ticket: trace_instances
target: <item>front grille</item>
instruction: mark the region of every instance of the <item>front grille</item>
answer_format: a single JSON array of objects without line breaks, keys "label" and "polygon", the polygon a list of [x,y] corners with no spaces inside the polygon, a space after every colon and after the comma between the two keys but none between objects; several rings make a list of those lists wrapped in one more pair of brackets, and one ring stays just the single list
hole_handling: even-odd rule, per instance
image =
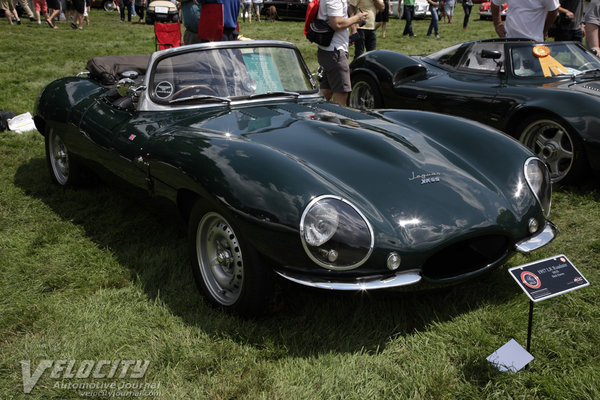
[{"label": "front grille", "polygon": [[504,259],[509,254],[509,241],[507,237],[500,235],[487,235],[462,241],[445,248],[428,259],[422,267],[422,274],[424,278],[434,281],[440,281],[458,279],[462,276],[469,275],[479,270],[484,269]]}]

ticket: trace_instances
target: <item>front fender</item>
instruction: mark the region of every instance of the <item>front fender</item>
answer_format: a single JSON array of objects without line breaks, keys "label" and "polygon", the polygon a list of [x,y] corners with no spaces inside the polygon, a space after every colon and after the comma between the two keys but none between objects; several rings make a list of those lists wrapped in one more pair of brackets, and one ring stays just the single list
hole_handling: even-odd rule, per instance
[{"label": "front fender", "polygon": [[427,70],[425,66],[416,59],[401,53],[385,50],[377,50],[366,53],[351,63],[351,76],[355,76],[359,74],[364,73],[376,79],[383,85],[387,84],[389,85],[408,80],[422,79],[426,74]]}]

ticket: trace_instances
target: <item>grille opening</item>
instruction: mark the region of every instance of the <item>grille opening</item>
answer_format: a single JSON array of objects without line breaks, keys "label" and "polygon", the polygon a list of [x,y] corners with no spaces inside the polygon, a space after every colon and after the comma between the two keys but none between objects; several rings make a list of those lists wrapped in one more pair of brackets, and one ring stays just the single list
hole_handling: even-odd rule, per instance
[{"label": "grille opening", "polygon": [[507,253],[509,249],[509,241],[507,237],[500,235],[488,235],[488,236],[473,238],[450,246],[442,250],[431,257],[426,261],[422,268],[422,276],[431,280],[442,280],[454,278],[477,271],[503,258]]}]

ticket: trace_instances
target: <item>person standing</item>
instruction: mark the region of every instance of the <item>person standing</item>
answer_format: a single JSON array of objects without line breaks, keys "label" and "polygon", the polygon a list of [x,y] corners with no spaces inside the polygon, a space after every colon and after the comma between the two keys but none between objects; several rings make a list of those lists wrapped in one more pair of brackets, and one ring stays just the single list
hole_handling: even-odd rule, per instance
[{"label": "person standing", "polygon": [[555,27],[554,34],[555,41],[573,41],[582,42],[583,36],[582,24],[584,12],[584,0],[560,0],[560,5],[558,11],[558,15],[553,26]]},{"label": "person standing", "polygon": [[3,9],[6,17],[10,25],[13,25],[13,14],[16,15],[17,20],[17,24],[21,25],[21,22],[16,11],[12,0],[0,0],[0,9]]},{"label": "person standing", "polygon": [[132,1],[134,0],[119,0],[120,4],[120,16],[121,22],[125,22],[125,11],[127,11],[128,22],[131,22],[132,18]]},{"label": "person standing", "polygon": [[384,5],[383,0],[350,0],[350,15],[353,15],[360,11],[363,11],[367,13],[367,18],[365,23],[358,27],[357,31],[360,39],[355,42],[355,49],[354,58],[358,57],[365,51],[371,51],[376,49],[375,16],[378,10],[383,10]]},{"label": "person standing", "polygon": [[74,29],[82,29],[83,21],[83,17],[85,10],[85,0],[72,0],[72,4],[73,20],[71,23],[71,27]]},{"label": "person standing", "polygon": [[198,32],[199,42],[222,41],[231,41],[236,40],[239,34],[237,21],[239,14],[241,4],[240,0],[205,0],[201,2],[200,16],[198,23]]},{"label": "person standing", "polygon": [[593,52],[600,57],[600,39],[599,35],[600,31],[600,0],[593,0],[585,13],[584,17],[586,45]]},{"label": "person standing", "polygon": [[412,22],[414,15],[414,8],[415,0],[404,0],[404,6],[403,15],[406,20],[405,27],[403,33],[404,36],[409,35],[409,37],[414,37],[416,36],[413,31]]},{"label": "person standing", "polygon": [[135,0],[134,2],[136,11],[136,15],[140,18],[139,19],[138,23],[142,24],[144,22],[144,18],[146,7],[146,0]]},{"label": "person standing", "polygon": [[334,31],[333,37],[329,46],[324,46],[318,45],[317,58],[320,66],[323,72],[320,82],[320,86],[321,94],[328,100],[344,106],[347,104],[348,95],[351,90],[350,72],[348,60],[348,50],[349,38],[348,29],[352,26],[366,21],[367,17],[367,12],[360,12],[352,16],[348,16],[348,5],[346,0],[320,0],[319,9],[317,13],[317,19],[325,20]]},{"label": "person standing", "polygon": [[438,12],[439,2],[432,0],[428,0],[428,6],[431,15],[431,19],[429,27],[427,32],[427,36],[431,36],[432,32],[434,33],[436,38],[439,38],[439,17]]},{"label": "person standing", "polygon": [[258,22],[261,22],[261,12],[263,5],[263,0],[253,0],[253,4],[256,14],[256,18]]},{"label": "person standing", "polygon": [[466,30],[467,28],[473,5],[473,1],[471,0],[462,0],[462,5],[464,13],[463,26],[463,30]]},{"label": "person standing", "polygon": [[[543,42],[547,36],[550,27],[556,18],[560,4],[558,0],[492,0],[491,9],[494,26],[499,37],[518,38],[528,38],[539,42]],[[506,17],[506,25],[502,22],[500,9],[503,3],[508,3],[508,13]]]},{"label": "person standing", "polygon": [[37,20],[37,24],[41,26],[41,14],[43,14],[45,20],[49,27],[55,29],[57,28],[55,24],[49,19],[47,4],[46,0],[34,0],[34,4],[35,14]]},{"label": "person standing", "polygon": [[384,0],[384,9],[376,14],[375,20],[376,22],[375,31],[381,27],[382,38],[386,38],[386,26],[389,21],[389,16],[392,11],[391,8],[391,4],[389,0]]},{"label": "person standing", "polygon": [[243,22],[246,22],[246,15],[247,13],[249,23],[251,24],[252,20],[252,16],[253,6],[252,0],[242,0],[242,12]]},{"label": "person standing", "polygon": [[198,36],[198,24],[200,16],[200,5],[194,0],[182,0],[180,8],[183,20],[183,25],[185,28],[183,39],[183,43],[187,45],[193,44],[202,42]]},{"label": "person standing", "polygon": [[455,0],[445,0],[444,3],[443,8],[444,6],[444,12],[447,18],[447,23],[451,25],[452,21],[453,13],[455,5]]}]

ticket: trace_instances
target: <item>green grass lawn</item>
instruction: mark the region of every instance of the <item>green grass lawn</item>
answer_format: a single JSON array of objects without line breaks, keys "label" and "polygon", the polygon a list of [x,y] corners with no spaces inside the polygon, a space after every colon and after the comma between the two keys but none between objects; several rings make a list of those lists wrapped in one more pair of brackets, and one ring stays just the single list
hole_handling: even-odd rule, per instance
[{"label": "green grass lawn", "polygon": [[[43,139],[37,132],[21,134],[0,132],[0,399],[55,399],[80,398],[89,391],[65,387],[84,382],[124,385],[121,398],[140,394],[134,385],[147,384],[143,398],[190,399],[600,399],[600,268],[600,192],[595,179],[577,188],[555,188],[551,218],[561,229],[556,241],[529,256],[516,255],[503,267],[467,284],[432,292],[345,294],[313,291],[285,285],[277,312],[258,321],[244,321],[210,308],[194,287],[185,244],[185,225],[171,209],[153,208],[102,185],[76,190],[59,188],[51,184],[45,161]],[[0,109],[19,113],[30,112],[41,89],[53,79],[83,71],[88,58],[98,55],[148,53],[154,50],[152,26],[120,23],[117,15],[93,9],[90,26],[75,32],[62,21],[56,31],[27,22],[15,27],[0,20]],[[500,373],[484,359],[512,338],[525,346],[527,333],[528,300],[505,269],[561,253],[566,254],[591,283],[589,287],[535,304],[532,346],[533,364],[518,373]],[[475,10],[467,31],[462,30],[462,9],[457,7],[453,24],[441,24],[439,39],[425,37],[429,20],[415,20],[416,39],[401,36],[405,21],[390,20],[386,39],[378,38],[378,47],[419,55],[471,39],[495,36],[491,22],[478,20]],[[22,361],[30,361],[32,375],[43,360],[74,360],[76,369],[87,361],[150,360],[144,377],[66,378],[64,371],[47,369],[29,394],[24,394]],[[286,40],[297,43],[312,70],[316,70],[316,48],[302,36],[302,24],[293,22],[240,24],[242,33],[249,38]],[[109,398],[109,393],[97,394],[96,398]]]}]

